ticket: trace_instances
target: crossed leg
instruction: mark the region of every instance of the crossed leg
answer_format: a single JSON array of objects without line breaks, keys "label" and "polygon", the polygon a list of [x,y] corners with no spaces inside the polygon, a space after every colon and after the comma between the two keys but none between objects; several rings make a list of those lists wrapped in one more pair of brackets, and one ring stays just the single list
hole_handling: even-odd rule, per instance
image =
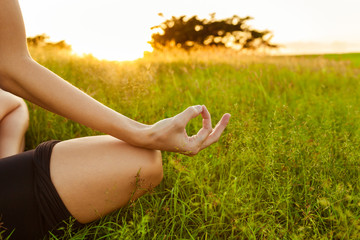
[{"label": "crossed leg", "polygon": [[95,136],[68,140],[56,144],[53,150],[50,162],[50,172],[52,181],[65,205],[71,214],[81,223],[88,223],[124,206],[131,200],[136,199],[161,182],[163,176],[162,165],[162,160],[160,151],[140,148],[132,146],[122,141],[110,136]]}]

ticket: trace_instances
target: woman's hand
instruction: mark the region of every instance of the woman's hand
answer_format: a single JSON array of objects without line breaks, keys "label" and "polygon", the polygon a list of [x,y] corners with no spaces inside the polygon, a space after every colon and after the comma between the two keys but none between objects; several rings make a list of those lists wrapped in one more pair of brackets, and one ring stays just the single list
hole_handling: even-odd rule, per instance
[{"label": "woman's hand", "polygon": [[[228,123],[230,118],[230,114],[226,113],[218,123],[213,130],[212,126],[210,113],[205,106],[198,105],[189,107],[184,111],[174,117],[161,120],[150,127],[151,142],[149,148],[181,153],[189,156],[193,156],[203,149],[218,141],[221,135]],[[203,126],[196,135],[189,137],[186,132],[185,127],[190,120],[200,115],[201,113],[203,120]]]}]

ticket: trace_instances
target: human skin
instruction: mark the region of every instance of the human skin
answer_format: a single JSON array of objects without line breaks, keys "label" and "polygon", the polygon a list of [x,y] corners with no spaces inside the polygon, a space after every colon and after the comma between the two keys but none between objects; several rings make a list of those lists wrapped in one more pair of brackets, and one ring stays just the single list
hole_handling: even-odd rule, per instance
[{"label": "human skin", "polygon": [[68,140],[56,144],[53,150],[50,163],[51,180],[65,205],[74,218],[81,223],[88,223],[126,205],[131,201],[135,200],[158,185],[161,181],[163,177],[162,161],[161,152],[157,150],[152,150],[136,147],[128,144],[111,136],[103,135]]},{"label": "human skin", "polygon": [[[95,220],[137,198],[146,192],[148,188],[155,187],[161,180],[163,175],[161,154],[159,150],[177,152],[191,156],[195,155],[201,150],[218,141],[221,135],[229,121],[230,115],[225,113],[214,129],[212,126],[210,113],[205,106],[199,105],[189,107],[174,117],[164,119],[152,125],[146,125],[135,121],[105,106],[33,60],[28,51],[26,43],[26,36],[21,11],[17,0],[0,0],[0,88],[5,90],[36,104],[48,110],[109,135],[75,139],[61,142],[55,145],[50,162],[50,172],[52,181],[62,200],[72,215],[81,223],[85,223]],[[195,136],[188,136],[185,129],[188,122],[199,115],[203,117],[203,126]],[[140,189],[134,182],[136,178],[141,179]]]},{"label": "human skin", "polygon": [[29,118],[28,111],[26,104],[22,99],[0,89],[0,158],[7,157],[18,153],[24,150],[25,139],[24,135],[28,127],[29,122]]},{"label": "human skin", "polygon": [[[208,113],[204,107],[198,111],[192,107],[188,108],[186,113],[178,115],[172,118],[165,119],[153,125],[146,125],[135,121],[105,106],[70,84],[49,70],[35,62],[31,57],[27,49],[25,29],[19,5],[17,0],[1,0],[0,21],[0,88],[32,102],[46,109],[92,128],[113,136],[135,146],[153,149],[184,153],[190,155],[194,155],[204,148],[217,141],[229,121],[230,115],[225,113],[216,128],[212,128]],[[188,121],[201,114],[204,118],[203,127],[196,136],[189,137],[184,130]]]}]

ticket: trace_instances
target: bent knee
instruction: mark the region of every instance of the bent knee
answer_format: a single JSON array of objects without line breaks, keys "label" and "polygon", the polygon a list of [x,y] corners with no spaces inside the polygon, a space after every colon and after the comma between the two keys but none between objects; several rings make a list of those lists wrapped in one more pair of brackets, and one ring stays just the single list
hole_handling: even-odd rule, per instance
[{"label": "bent knee", "polygon": [[19,117],[17,118],[22,125],[26,125],[27,128],[28,126],[29,118],[29,114],[27,106],[24,100],[8,92],[4,91],[0,89],[0,119],[4,118],[6,115],[14,113]]},{"label": "bent knee", "polygon": [[29,114],[28,110],[27,105],[23,99],[19,98],[18,101],[19,101],[18,106],[14,111],[14,115],[15,113],[17,117],[17,122],[19,126],[21,126],[24,130],[28,129],[29,125]]},{"label": "bent knee", "polygon": [[150,187],[151,188],[156,186],[162,181],[163,177],[163,173],[162,158],[160,150],[156,150],[142,149],[144,155],[143,156],[142,163],[139,170],[137,174],[140,178],[145,183],[146,187]]},{"label": "bent knee", "polygon": [[149,179],[152,185],[155,186],[156,186],[162,181],[163,177],[163,173],[162,158],[161,151],[157,150],[147,150],[151,153],[148,154],[150,155],[149,158],[150,166],[149,164],[150,179]]},{"label": "bent knee", "polygon": [[18,100],[20,101],[19,106],[19,110],[21,113],[23,118],[24,124],[28,126],[29,124],[29,113],[27,105],[23,99]]}]

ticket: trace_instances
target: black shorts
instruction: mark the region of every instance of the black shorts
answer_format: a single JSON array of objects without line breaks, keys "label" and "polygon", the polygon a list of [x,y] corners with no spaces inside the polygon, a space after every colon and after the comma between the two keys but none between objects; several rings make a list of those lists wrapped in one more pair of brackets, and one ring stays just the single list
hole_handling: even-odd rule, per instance
[{"label": "black shorts", "polygon": [[1,237],[6,237],[10,235],[10,239],[38,239],[44,237],[50,230],[55,230],[58,225],[65,221],[70,219],[71,215],[65,206],[57,192],[50,178],[50,159],[53,146],[60,141],[49,141],[41,144],[34,150],[27,151],[7,158],[0,159],[0,233],[3,232]]}]

